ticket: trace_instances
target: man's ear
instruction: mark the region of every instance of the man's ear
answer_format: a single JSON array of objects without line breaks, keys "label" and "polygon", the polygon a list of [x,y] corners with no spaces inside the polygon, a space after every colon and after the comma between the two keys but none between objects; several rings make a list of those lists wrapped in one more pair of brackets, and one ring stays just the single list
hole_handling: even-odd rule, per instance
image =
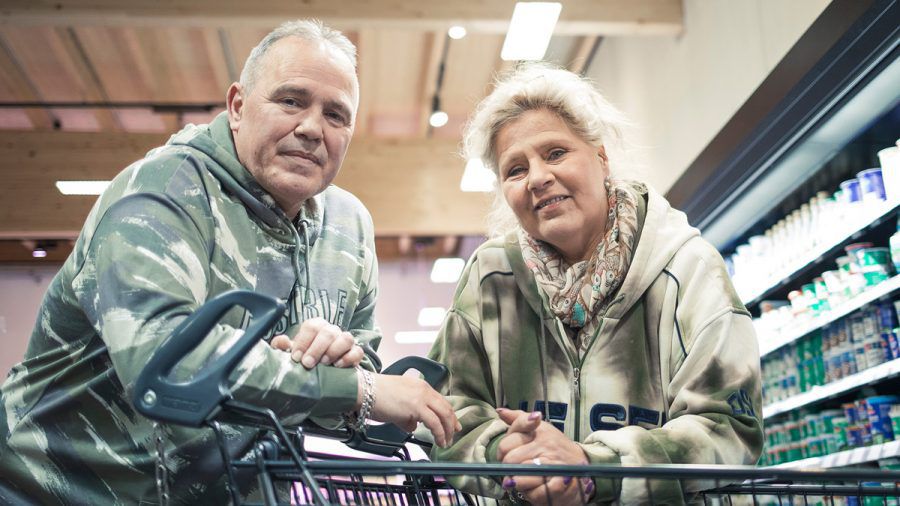
[{"label": "man's ear", "polygon": [[244,90],[240,83],[234,81],[228,89],[226,95],[226,102],[230,127],[231,131],[237,131],[242,116],[244,101]]}]

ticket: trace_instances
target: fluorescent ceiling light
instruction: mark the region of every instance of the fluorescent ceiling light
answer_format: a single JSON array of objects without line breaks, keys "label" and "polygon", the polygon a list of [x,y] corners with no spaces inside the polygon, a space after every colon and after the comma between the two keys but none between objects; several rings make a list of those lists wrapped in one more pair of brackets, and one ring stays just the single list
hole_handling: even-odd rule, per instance
[{"label": "fluorescent ceiling light", "polygon": [[56,181],[55,185],[62,194],[67,195],[100,195],[107,188],[111,181],[102,181],[98,180],[92,181],[74,181],[76,180],[64,181]]},{"label": "fluorescent ceiling light", "polygon": [[501,59],[506,60],[539,60],[543,58],[562,8],[561,3],[553,2],[518,2],[515,6],[509,29],[501,51]]},{"label": "fluorescent ceiling light", "polygon": [[464,172],[460,185],[460,189],[464,192],[492,192],[496,181],[496,177],[494,173],[485,167],[481,159],[474,158],[468,160]]},{"label": "fluorescent ceiling light", "polygon": [[451,27],[448,31],[448,36],[452,39],[459,39],[463,38],[467,35],[467,31],[465,27],[457,25]]},{"label": "fluorescent ceiling light", "polygon": [[460,258],[439,258],[435,260],[430,276],[431,281],[435,283],[453,283],[457,282],[465,265],[465,261]]},{"label": "fluorescent ceiling light", "polygon": [[445,308],[441,307],[425,307],[420,310],[417,321],[420,326],[425,327],[431,327],[440,326],[447,312]]},{"label": "fluorescent ceiling light", "polygon": [[438,331],[400,331],[395,334],[395,341],[400,344],[410,344],[433,343],[437,337]]}]

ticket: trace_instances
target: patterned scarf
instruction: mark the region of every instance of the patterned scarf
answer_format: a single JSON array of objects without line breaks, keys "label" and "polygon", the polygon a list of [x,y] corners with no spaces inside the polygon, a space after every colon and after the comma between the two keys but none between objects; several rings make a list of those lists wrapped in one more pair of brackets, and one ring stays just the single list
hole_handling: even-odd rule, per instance
[{"label": "patterned scarf", "polygon": [[539,287],[547,295],[553,313],[570,327],[579,329],[577,342],[580,348],[588,343],[580,336],[593,334],[599,321],[598,317],[610,303],[610,297],[622,283],[632,260],[638,223],[638,198],[627,183],[610,180],[607,190],[608,212],[604,237],[588,260],[578,262],[569,266],[553,246],[529,236],[520,226],[518,230],[518,239],[526,265],[533,273]]}]

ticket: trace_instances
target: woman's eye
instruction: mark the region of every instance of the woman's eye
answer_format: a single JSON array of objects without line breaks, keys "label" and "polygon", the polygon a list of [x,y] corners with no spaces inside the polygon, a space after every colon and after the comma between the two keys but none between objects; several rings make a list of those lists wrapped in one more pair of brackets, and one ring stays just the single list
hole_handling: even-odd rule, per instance
[{"label": "woman's eye", "polygon": [[559,158],[563,156],[566,152],[564,149],[554,149],[549,152],[548,157],[549,160],[554,160]]},{"label": "woman's eye", "polygon": [[524,167],[519,166],[515,166],[507,171],[506,176],[506,178],[513,178],[518,176],[524,173],[525,171]]}]

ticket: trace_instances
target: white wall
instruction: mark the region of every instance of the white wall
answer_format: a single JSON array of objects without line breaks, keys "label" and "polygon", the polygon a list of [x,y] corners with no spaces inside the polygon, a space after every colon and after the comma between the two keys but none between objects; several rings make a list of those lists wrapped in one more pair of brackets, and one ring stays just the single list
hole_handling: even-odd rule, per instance
[{"label": "white wall", "polygon": [[46,289],[59,267],[59,265],[43,267],[0,267],[0,383],[5,378],[9,369],[23,358],[41,300]]},{"label": "white wall", "polygon": [[623,110],[638,127],[629,136],[638,149],[633,153],[637,175],[662,192],[667,191],[764,79],[828,4],[830,0],[684,0],[684,33],[676,37],[608,37],[603,40],[588,72],[609,100]]}]

